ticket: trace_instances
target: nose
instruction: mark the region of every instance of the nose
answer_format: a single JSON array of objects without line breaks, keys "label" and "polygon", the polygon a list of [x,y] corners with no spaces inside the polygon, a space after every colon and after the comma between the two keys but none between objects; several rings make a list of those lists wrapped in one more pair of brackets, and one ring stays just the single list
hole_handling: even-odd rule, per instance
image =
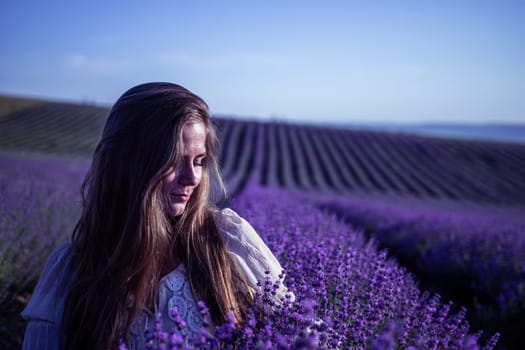
[{"label": "nose", "polygon": [[184,186],[196,186],[198,183],[198,175],[194,166],[189,164],[185,164],[180,167],[180,171],[179,173],[178,180],[179,184],[180,184]]}]

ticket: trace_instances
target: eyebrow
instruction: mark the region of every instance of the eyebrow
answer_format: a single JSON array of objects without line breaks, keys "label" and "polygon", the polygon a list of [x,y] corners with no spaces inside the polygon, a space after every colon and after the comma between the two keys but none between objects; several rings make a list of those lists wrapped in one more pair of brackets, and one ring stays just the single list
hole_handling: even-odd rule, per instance
[{"label": "eyebrow", "polygon": [[[204,153],[201,153],[195,156],[195,158],[206,157],[207,153],[206,152],[202,152]],[[183,155],[184,158],[188,158],[190,156],[186,155]]]}]

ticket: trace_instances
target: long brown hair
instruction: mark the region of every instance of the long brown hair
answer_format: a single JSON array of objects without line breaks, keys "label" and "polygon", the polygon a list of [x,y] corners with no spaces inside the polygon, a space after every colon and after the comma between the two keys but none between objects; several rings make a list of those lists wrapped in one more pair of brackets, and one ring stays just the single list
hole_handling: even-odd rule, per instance
[{"label": "long brown hair", "polygon": [[[159,279],[167,257],[175,256],[185,264],[191,288],[197,300],[203,300],[210,310],[211,320],[216,325],[226,320],[226,314],[233,309],[236,323],[243,322],[247,308],[253,301],[253,292],[222,241],[212,215],[212,203],[221,198],[224,192],[217,161],[215,132],[209,117],[208,107],[202,99],[179,85],[168,83],[147,83],[132,88],[123,94],[110,111],[101,139],[94,153],[91,166],[82,185],[83,211],[72,235],[73,263],[75,274],[74,281],[67,297],[63,319],[63,344],[66,349],[96,349],[113,347],[119,337],[124,337],[130,325],[144,308],[151,308],[154,303]],[[170,167],[180,161],[182,129],[187,122],[202,122],[206,128],[206,162],[201,181],[191,196],[182,215],[172,218],[167,214],[162,189],[162,177]]]}]

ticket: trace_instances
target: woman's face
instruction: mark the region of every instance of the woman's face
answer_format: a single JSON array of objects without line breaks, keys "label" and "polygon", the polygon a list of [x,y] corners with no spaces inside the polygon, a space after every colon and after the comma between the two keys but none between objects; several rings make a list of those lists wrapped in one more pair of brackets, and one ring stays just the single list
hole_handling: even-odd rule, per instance
[{"label": "woman's face", "polygon": [[167,201],[168,215],[175,216],[181,215],[184,211],[187,203],[194,190],[199,184],[201,180],[205,165],[206,151],[205,143],[206,139],[206,130],[205,125],[201,122],[189,122],[184,125],[182,130],[183,154],[181,162],[174,167],[169,168],[162,181],[163,193]]}]

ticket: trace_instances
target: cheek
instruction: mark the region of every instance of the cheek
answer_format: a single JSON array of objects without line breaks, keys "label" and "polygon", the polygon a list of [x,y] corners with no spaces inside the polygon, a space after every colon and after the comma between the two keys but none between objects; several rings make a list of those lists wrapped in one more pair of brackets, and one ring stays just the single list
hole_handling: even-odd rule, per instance
[{"label": "cheek", "polygon": [[206,175],[207,175],[206,170],[204,167],[201,167],[198,173],[198,184],[199,184],[204,180]]},{"label": "cheek", "polygon": [[199,185],[203,177],[203,173],[202,168],[197,172],[197,182]]},{"label": "cheek", "polygon": [[173,184],[175,180],[175,174],[174,172],[170,172],[162,178],[162,188],[164,192],[169,191]]}]

